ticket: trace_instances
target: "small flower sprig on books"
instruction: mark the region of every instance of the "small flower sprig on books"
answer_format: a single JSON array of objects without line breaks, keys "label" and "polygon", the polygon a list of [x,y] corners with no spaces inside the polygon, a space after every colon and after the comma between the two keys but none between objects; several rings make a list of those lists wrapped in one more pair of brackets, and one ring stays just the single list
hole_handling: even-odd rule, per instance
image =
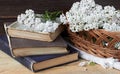
[{"label": "small flower sprig on books", "polygon": [[64,25],[65,24],[68,23],[69,25],[69,27],[72,32],[76,32],[83,31],[83,30],[88,31],[92,29],[101,29],[101,28],[106,30],[109,31],[120,31],[120,11],[115,9],[113,6],[107,6],[103,7],[102,5],[96,4],[94,0],[81,0],[80,2],[76,2],[72,5],[71,9],[67,12],[66,12],[65,16],[63,13],[60,17],[61,19],[61,23],[62,21]]},{"label": "small flower sprig on books", "polygon": [[27,9],[29,10],[26,10],[24,14],[22,14],[18,15],[17,20],[18,23],[20,24],[18,28],[17,26],[17,29],[28,30],[28,31],[41,32],[39,33],[43,32],[41,33],[55,32],[55,31],[61,23],[60,20],[59,15],[60,17],[61,12],[59,11],[54,12],[50,12],[46,11],[45,14],[35,14],[35,12],[31,9]]}]

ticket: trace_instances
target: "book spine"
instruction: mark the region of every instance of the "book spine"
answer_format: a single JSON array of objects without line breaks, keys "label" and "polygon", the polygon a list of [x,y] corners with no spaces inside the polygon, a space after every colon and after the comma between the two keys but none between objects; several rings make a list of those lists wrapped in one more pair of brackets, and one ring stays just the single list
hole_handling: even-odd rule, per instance
[{"label": "book spine", "polygon": [[7,32],[7,24],[8,26],[7,22],[5,25],[4,23],[4,27],[6,35],[7,39],[6,37],[6,42],[8,43],[11,54],[11,56],[15,57],[13,53],[13,50],[12,50],[10,38]]},{"label": "book spine", "polygon": [[7,39],[5,39],[6,38],[8,37],[4,36],[2,38],[5,38],[4,39],[5,40],[1,39],[1,37],[0,35],[0,51],[1,50],[10,56],[14,59],[16,60],[29,69],[34,72],[33,67],[34,62],[31,60],[30,62],[29,58],[25,57],[13,58],[11,53],[10,50]]}]

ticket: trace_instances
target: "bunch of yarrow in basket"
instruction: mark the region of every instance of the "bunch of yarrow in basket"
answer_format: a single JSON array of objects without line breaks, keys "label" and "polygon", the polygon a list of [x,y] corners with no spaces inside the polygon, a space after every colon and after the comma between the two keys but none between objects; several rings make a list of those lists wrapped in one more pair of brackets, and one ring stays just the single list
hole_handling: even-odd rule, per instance
[{"label": "bunch of yarrow in basket", "polygon": [[60,20],[60,18],[59,17],[61,12],[50,12],[46,11],[45,14],[35,14],[35,12],[33,10],[29,9],[30,10],[26,10],[24,14],[22,14],[18,15],[17,20],[18,23],[21,24],[19,27],[16,28],[26,30],[37,32],[41,32],[46,33],[51,32],[55,32],[55,31],[61,23]]},{"label": "bunch of yarrow in basket", "polygon": [[108,31],[120,31],[120,11],[115,9],[113,6],[106,6],[104,7],[100,5],[96,4],[94,0],[82,0],[79,2],[77,2],[72,5],[71,9],[67,12],[65,13],[67,14],[62,14],[60,17],[62,23],[63,21],[63,24],[67,24],[65,23],[69,24],[69,27],[72,32],[76,32],[83,31],[83,30],[88,31],[92,29],[104,29]]}]

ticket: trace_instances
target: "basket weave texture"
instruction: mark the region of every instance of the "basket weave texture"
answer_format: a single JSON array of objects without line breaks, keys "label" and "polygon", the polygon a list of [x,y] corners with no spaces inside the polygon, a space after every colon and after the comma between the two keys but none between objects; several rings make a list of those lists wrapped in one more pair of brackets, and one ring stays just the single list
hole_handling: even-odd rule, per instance
[{"label": "basket weave texture", "polygon": [[90,54],[100,57],[109,58],[107,57],[112,57],[118,59],[120,59],[120,50],[119,50],[115,48],[115,44],[118,42],[120,42],[120,32],[112,32],[106,31],[102,29],[93,30],[87,31],[76,32],[76,33],[71,32],[69,28],[67,28],[67,30],[69,37],[70,41],[74,44],[74,46],[81,50],[82,50]]}]

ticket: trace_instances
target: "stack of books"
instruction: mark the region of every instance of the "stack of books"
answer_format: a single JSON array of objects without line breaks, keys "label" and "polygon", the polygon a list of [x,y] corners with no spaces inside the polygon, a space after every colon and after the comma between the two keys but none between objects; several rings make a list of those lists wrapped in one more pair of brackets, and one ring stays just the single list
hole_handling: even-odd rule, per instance
[{"label": "stack of books", "polygon": [[[5,23],[4,25],[6,33],[5,35],[0,35],[0,45],[1,45],[0,47],[4,52],[8,54],[13,58],[15,59],[26,67],[34,72],[50,68],[56,66],[72,62],[78,60],[78,54],[76,50],[68,48],[66,43],[62,37],[59,35],[57,36],[55,35],[61,32],[58,32],[61,31],[59,27],[58,31],[54,33],[53,35],[52,33],[52,36],[56,36],[56,37],[53,41],[50,42],[50,38],[49,38],[51,34],[35,34],[34,32],[32,33],[28,31],[29,32],[23,32],[25,31],[18,30],[13,27],[15,27],[17,23],[9,24],[11,23]],[[36,39],[36,36],[43,36],[41,37],[39,38],[41,39]],[[48,39],[48,41],[46,40],[44,39]],[[43,42],[42,40],[43,38]],[[33,38],[30,38],[31,37]]]}]

